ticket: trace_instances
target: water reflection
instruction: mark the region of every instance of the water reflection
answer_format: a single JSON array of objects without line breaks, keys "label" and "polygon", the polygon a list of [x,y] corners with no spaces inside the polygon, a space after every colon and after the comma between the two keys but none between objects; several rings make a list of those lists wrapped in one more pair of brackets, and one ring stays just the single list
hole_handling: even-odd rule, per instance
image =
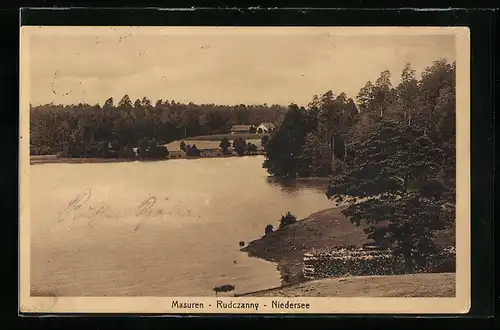
[{"label": "water reflection", "polygon": [[282,191],[289,194],[300,193],[304,191],[314,191],[320,193],[325,193],[329,185],[329,180],[321,178],[295,179],[282,179],[270,176],[267,179],[268,184],[272,186],[277,187]]}]

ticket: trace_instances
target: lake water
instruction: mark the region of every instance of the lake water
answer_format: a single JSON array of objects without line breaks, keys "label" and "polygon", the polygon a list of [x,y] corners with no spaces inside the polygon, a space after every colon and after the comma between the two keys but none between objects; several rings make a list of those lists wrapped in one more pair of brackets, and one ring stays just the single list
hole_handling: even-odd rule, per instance
[{"label": "lake water", "polygon": [[[275,264],[248,256],[239,250],[239,241],[247,243],[262,236],[266,225],[278,226],[281,215],[289,211],[300,219],[312,213],[333,206],[324,194],[326,182],[305,180],[283,185],[273,182],[262,167],[263,156],[146,162],[86,164],[45,164],[31,166],[31,287],[34,292],[66,296],[214,296],[212,289],[215,285],[234,284],[237,293],[259,290],[280,285],[280,277]],[[84,192],[83,197],[69,208],[71,201]]]}]

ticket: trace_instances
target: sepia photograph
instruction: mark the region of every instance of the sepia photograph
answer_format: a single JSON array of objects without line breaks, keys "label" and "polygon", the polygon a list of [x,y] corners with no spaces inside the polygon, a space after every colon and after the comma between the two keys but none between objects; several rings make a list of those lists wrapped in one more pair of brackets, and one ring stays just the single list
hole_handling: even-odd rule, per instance
[{"label": "sepia photograph", "polygon": [[49,312],[276,313],[437,312],[467,312],[470,305],[469,154],[469,35],[468,28],[424,27],[225,27],[25,26],[21,28],[20,190],[20,310]]}]

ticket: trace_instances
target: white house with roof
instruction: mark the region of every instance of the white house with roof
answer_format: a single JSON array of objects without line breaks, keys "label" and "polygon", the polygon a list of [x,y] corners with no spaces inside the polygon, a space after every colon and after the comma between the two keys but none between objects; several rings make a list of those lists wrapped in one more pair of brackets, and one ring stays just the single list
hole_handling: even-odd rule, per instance
[{"label": "white house with roof", "polygon": [[269,122],[264,122],[257,126],[257,129],[256,129],[258,133],[269,133],[273,131],[276,128],[274,124]]}]

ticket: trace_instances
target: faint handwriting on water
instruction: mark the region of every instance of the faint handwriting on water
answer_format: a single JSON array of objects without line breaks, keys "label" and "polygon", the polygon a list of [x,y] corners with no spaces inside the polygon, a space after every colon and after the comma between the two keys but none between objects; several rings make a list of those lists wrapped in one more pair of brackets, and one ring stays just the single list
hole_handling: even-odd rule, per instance
[{"label": "faint handwriting on water", "polygon": [[59,223],[65,220],[72,214],[72,220],[83,219],[88,220],[89,227],[93,227],[93,221],[102,215],[103,215],[106,209],[106,206],[102,206],[96,209],[87,203],[91,200],[92,192],[90,189],[86,189],[71,200],[68,204],[67,208],[60,213],[58,219]]},{"label": "faint handwriting on water", "polygon": [[[139,216],[150,217],[151,215],[156,216],[161,216],[164,212],[160,209],[159,209],[155,211],[153,207],[157,201],[157,198],[153,196],[148,198],[139,204],[138,209],[137,213],[136,211],[136,216]],[[143,221],[142,219],[136,226],[133,231],[134,234],[137,230],[138,230],[141,225]]]},{"label": "faint handwriting on water", "polygon": [[[58,222],[60,223],[67,219],[77,220],[78,219],[83,219],[88,220],[89,227],[93,227],[93,222],[100,217],[113,218],[123,218],[123,216],[110,216],[108,206],[106,205],[96,208],[90,205],[92,194],[91,189],[87,189],[77,195],[70,201],[65,209],[58,215]],[[141,219],[133,231],[135,232],[143,222],[145,218],[156,218],[173,215],[173,212],[165,212],[165,210],[156,206],[159,201],[157,197],[153,196],[141,201],[136,209],[135,217],[140,217]],[[186,214],[177,213],[178,216],[192,216],[192,211],[188,210]],[[171,201],[167,196],[164,201]],[[176,208],[180,205],[177,203]]]},{"label": "faint handwriting on water", "polygon": [[[140,205],[138,207],[138,211],[136,212],[136,216],[144,215],[149,216],[151,215],[153,211],[152,209],[156,202],[157,202],[157,198],[155,197],[149,197],[149,198],[140,203]],[[156,211],[161,213],[161,210]]]}]

